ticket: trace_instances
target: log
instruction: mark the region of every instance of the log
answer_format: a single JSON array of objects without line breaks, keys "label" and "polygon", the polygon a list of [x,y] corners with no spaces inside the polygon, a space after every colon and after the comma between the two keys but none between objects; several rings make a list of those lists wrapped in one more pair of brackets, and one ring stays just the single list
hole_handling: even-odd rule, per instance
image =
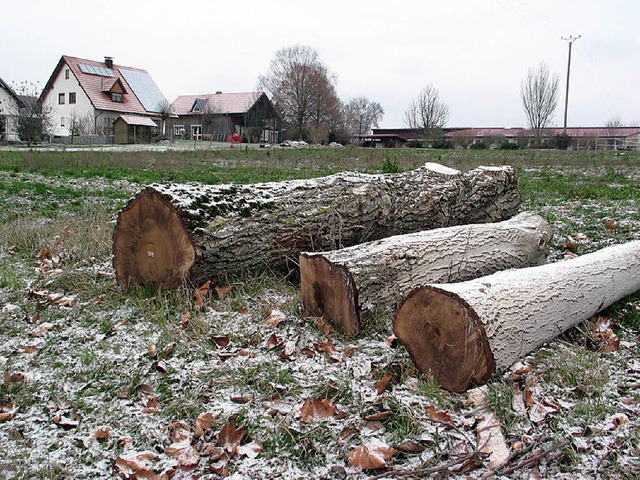
[{"label": "log", "polygon": [[445,283],[463,281],[490,274],[500,270],[538,265],[545,263],[553,230],[548,222],[540,216],[530,212],[524,212],[511,219],[496,223],[455,226],[390,237],[338,250],[318,253],[304,251],[300,256],[300,285],[303,308],[309,313],[321,314],[343,329],[348,336],[360,331],[362,313],[382,308],[393,308],[417,286],[433,283]]},{"label": "log", "polygon": [[484,384],[494,372],[505,370],[518,360],[560,334],[624,297],[640,290],[640,240],[609,247],[574,259],[528,268],[498,272],[491,275],[460,283],[421,286],[410,293],[396,311],[393,324],[394,333],[407,350],[420,371],[433,375],[444,389],[460,392],[473,385]]},{"label": "log", "polygon": [[228,277],[261,270],[291,271],[297,268],[298,255],[303,251],[336,249],[388,236],[453,225],[500,221],[516,214],[521,202],[514,169],[510,167],[481,167],[464,173],[436,164],[428,164],[420,168],[399,174],[341,173],[321,178],[245,185],[155,184],[142,190],[119,214],[114,233],[113,254],[117,281],[122,285],[152,283],[163,288],[175,288],[189,282],[197,286],[206,280],[223,281]]}]

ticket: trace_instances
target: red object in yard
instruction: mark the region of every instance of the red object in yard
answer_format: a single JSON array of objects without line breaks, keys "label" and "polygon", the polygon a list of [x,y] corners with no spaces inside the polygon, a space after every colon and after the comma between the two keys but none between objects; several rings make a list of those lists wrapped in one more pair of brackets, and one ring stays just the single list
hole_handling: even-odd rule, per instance
[{"label": "red object in yard", "polygon": [[237,133],[234,133],[228,137],[228,139],[230,143],[230,148],[234,148],[232,147],[236,144],[240,144],[242,140],[242,136],[241,135]]}]

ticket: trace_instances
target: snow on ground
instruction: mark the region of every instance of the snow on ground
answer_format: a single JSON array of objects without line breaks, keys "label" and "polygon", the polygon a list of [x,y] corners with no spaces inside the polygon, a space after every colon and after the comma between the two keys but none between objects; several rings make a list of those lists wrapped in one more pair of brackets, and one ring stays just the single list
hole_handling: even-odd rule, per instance
[{"label": "snow on ground", "polygon": [[[416,373],[406,352],[391,338],[389,312],[369,320],[369,326],[357,338],[345,338],[321,318],[301,315],[298,290],[285,282],[268,276],[240,281],[210,292],[204,304],[196,306],[190,292],[123,291],[116,285],[108,247],[90,257],[79,254],[80,240],[67,225],[71,212],[53,218],[27,217],[33,201],[27,194],[0,192],[5,226],[25,219],[56,227],[34,231],[45,235],[30,256],[12,244],[0,242],[0,370],[3,374],[0,405],[0,478],[232,478],[236,479],[387,478],[452,474],[464,478],[482,478],[494,473],[497,478],[636,478],[640,473],[640,360],[637,329],[592,322],[564,335],[523,359],[512,371],[496,376],[488,385],[488,407],[497,414],[509,454],[507,463],[492,472],[478,442],[478,425],[485,413],[463,395],[447,393]],[[552,221],[556,232],[550,259],[557,262],[570,253],[569,245],[588,251],[640,237],[640,217],[637,203],[627,201],[595,202],[577,199],[533,207]],[[124,182],[64,180],[65,187],[95,193],[115,188],[126,198],[141,188]],[[13,179],[55,185],[63,180],[24,174],[13,176],[0,171],[0,181],[7,186]],[[639,317],[640,302],[637,296],[619,304],[619,308]],[[613,340],[611,327],[615,327],[619,346],[602,349]],[[69,228],[71,232],[53,235],[57,227]],[[113,214],[102,222],[112,228]],[[17,234],[1,238],[24,239]],[[49,254],[39,248],[50,244]]]}]

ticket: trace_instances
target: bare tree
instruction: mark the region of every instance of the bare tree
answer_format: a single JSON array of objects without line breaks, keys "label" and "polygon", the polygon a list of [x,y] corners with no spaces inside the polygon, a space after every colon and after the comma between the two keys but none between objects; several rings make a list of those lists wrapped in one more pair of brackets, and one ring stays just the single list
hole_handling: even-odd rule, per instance
[{"label": "bare tree", "polygon": [[93,129],[94,121],[93,115],[89,112],[85,112],[84,114],[80,114],[77,112],[73,112],[69,118],[67,126],[70,134],[72,143],[73,143],[73,137],[75,136],[86,135],[92,133]]},{"label": "bare tree", "polygon": [[335,93],[335,80],[321,61],[316,50],[307,46],[297,45],[280,49],[271,61],[268,72],[258,77],[258,87],[268,93],[287,128],[293,127],[298,135],[302,137],[302,132],[313,123],[319,124],[320,115],[324,113],[323,103],[330,95],[332,85]]},{"label": "bare tree", "polygon": [[438,90],[432,84],[428,84],[420,91],[418,95],[409,105],[404,114],[404,122],[410,129],[423,130],[426,139],[431,139],[437,136],[448,121],[450,116],[449,108],[440,97]]},{"label": "bare tree", "polygon": [[624,123],[620,117],[616,115],[614,115],[607,120],[604,124],[607,138],[606,143],[607,146],[615,148],[616,146],[616,138],[619,134],[619,129],[625,126]]},{"label": "bare tree", "polygon": [[559,76],[551,73],[545,63],[541,63],[537,69],[529,69],[527,76],[521,81],[521,97],[528,124],[533,131],[536,144],[540,144],[544,128],[548,127],[551,123],[557,106],[559,95]]},{"label": "bare tree", "polygon": [[24,81],[19,84],[13,84],[13,88],[22,103],[17,108],[16,114],[17,122],[17,131],[18,135],[22,141],[26,141],[28,145],[39,142],[47,135],[51,132],[53,124],[53,106],[44,104],[39,97],[41,90],[38,83]]},{"label": "bare tree", "polygon": [[384,115],[384,111],[382,107],[379,103],[371,101],[365,97],[362,96],[351,99],[344,107],[344,119],[346,128],[349,133],[350,137],[360,136],[369,134],[372,128],[377,128]]},{"label": "bare tree", "polygon": [[165,98],[159,102],[156,108],[159,116],[160,116],[162,124],[161,127],[161,131],[162,135],[166,135],[166,120],[173,116],[174,112],[170,102]]}]

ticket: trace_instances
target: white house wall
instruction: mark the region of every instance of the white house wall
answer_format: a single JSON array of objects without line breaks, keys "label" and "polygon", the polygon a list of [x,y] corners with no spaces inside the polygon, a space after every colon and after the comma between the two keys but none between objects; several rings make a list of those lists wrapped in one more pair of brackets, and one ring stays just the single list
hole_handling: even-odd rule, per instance
[{"label": "white house wall", "polygon": [[0,116],[4,116],[6,123],[6,135],[5,139],[9,141],[18,141],[16,120],[18,113],[18,105],[15,97],[2,87],[0,87]]},{"label": "white house wall", "polygon": [[[65,65],[60,71],[53,83],[51,89],[47,95],[45,101],[46,105],[51,108],[52,132],[53,136],[66,136],[70,135],[70,126],[72,118],[80,119],[88,115],[93,119],[95,115],[93,106],[71,70]],[[76,93],[76,104],[69,104],[69,93]],[[59,94],[64,93],[65,103],[59,104]],[[65,71],[69,71],[69,78],[65,79]],[[95,133],[95,123],[93,123],[91,133]]]}]

